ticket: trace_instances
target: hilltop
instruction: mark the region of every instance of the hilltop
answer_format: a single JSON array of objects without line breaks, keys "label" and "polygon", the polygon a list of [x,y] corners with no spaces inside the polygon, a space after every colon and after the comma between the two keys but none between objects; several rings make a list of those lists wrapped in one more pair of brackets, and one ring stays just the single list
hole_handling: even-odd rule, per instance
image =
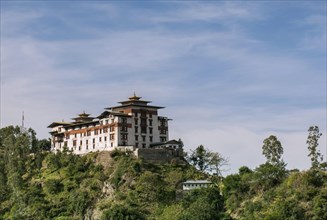
[{"label": "hilltop", "polygon": [[[241,167],[238,174],[233,174],[223,178],[212,176],[198,170],[187,162],[173,160],[169,163],[151,163],[136,158],[131,154],[118,151],[89,153],[83,156],[73,154],[68,151],[60,152],[55,154],[44,150],[47,144],[45,140],[37,140],[35,134],[31,129],[23,132],[17,127],[10,127],[0,129],[0,219],[98,219],[102,220],[111,219],[142,219],[179,220],[246,219],[327,219],[327,172],[321,168],[310,169],[306,171],[286,170],[284,164],[275,164],[265,163],[252,170],[246,167]],[[214,184],[209,188],[198,189],[187,193],[182,192],[181,182],[191,179],[210,179]]]}]

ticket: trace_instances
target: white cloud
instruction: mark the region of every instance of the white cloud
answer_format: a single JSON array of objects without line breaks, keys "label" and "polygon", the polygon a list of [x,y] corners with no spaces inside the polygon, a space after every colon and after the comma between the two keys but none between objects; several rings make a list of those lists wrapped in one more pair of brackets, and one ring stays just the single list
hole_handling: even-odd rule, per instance
[{"label": "white cloud", "polygon": [[[240,4],[236,4],[232,2],[221,2],[217,3],[207,2],[179,2],[175,4],[175,8],[171,11],[163,11],[160,13],[155,13],[151,14],[151,21],[156,23],[167,22],[192,22],[196,21],[215,22],[226,22],[230,24],[230,20],[234,20],[247,19],[245,20],[261,19],[262,15],[256,7],[252,5],[251,7],[245,3]],[[146,20],[146,15],[142,17]]]},{"label": "white cloud", "polygon": [[[306,168],[309,163],[305,150],[306,128],[316,123],[326,135],[324,100],[326,97],[322,90],[326,87],[321,66],[317,66],[312,58],[273,48],[265,42],[249,36],[242,25],[240,30],[235,28],[194,30],[190,32],[179,31],[177,26],[154,27],[117,29],[105,29],[90,26],[86,28],[79,26],[77,21],[67,20],[65,24],[69,27],[90,34],[91,38],[53,39],[40,39],[34,35],[28,24],[43,16],[48,16],[44,12],[31,10],[31,14],[16,12],[16,18],[6,17],[12,13],[6,13],[5,21],[1,21],[5,26],[1,47],[1,125],[21,124],[21,111],[25,111],[26,125],[35,128],[40,137],[48,137],[46,126],[53,121],[67,120],[84,110],[95,115],[100,114],[104,107],[111,106],[131,95],[134,91],[145,99],[154,100],[153,104],[168,107],[162,110],[162,114],[172,118],[170,134],[172,138],[182,138],[187,148],[194,148],[201,144],[230,158],[232,172],[244,164],[253,168],[264,161],[261,151],[262,140],[274,132],[281,140],[285,151],[285,161],[292,167]],[[173,22],[188,23],[198,21],[232,22],[236,25],[241,25],[234,20],[245,20],[262,19],[264,14],[260,5],[253,8],[246,4],[226,3],[221,4],[197,3],[177,3],[177,10],[155,11],[137,9],[128,17],[135,22],[146,23],[146,18],[158,23]],[[107,5],[103,12],[110,15],[110,19],[117,22],[124,10],[132,12],[132,8]],[[311,18],[307,21],[314,24],[318,18]],[[60,13],[61,19],[65,23],[65,13]],[[325,140],[321,140],[321,147],[326,146]],[[48,9],[49,16],[57,16]]]}]

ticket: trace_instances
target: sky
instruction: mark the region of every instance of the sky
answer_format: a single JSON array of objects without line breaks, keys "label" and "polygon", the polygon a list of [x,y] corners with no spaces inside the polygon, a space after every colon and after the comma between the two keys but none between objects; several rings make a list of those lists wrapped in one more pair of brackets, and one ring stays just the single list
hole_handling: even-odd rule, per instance
[{"label": "sky", "polygon": [[235,173],[241,165],[253,169],[266,161],[262,153],[263,140],[273,134],[281,141],[284,150],[283,159],[287,164],[288,169],[307,169],[311,166],[306,142],[309,126],[318,125],[323,136],[319,140],[319,148],[326,158],[327,149],[326,144],[326,99],[326,1],[63,1],[27,1],[1,1],[1,127],[21,124],[23,110],[25,126],[34,128],[40,138],[50,138],[48,125],[55,121],[67,121],[84,111],[97,117],[104,109],[135,94],[157,106],[166,106],[159,113],[172,119],[169,125],[170,139],[183,139],[185,151],[193,150],[201,144],[212,151],[218,152],[229,159],[229,165],[225,167],[227,173]]}]

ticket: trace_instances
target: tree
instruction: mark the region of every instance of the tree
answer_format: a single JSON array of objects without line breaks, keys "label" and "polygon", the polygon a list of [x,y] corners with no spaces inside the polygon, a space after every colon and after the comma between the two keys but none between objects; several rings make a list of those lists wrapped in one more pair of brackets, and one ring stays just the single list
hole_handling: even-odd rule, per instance
[{"label": "tree", "polygon": [[322,133],[319,132],[319,127],[317,126],[311,126],[308,130],[309,134],[307,140],[308,147],[309,153],[308,155],[311,159],[311,167],[314,168],[318,168],[320,165],[319,158],[321,162],[323,159],[323,157],[320,152],[317,148],[319,144],[318,141],[322,134]]},{"label": "tree", "polygon": [[209,150],[205,149],[203,145],[200,145],[192,152],[189,158],[189,162],[194,166],[201,171],[205,171],[208,168],[210,160],[211,155]]},{"label": "tree", "polygon": [[263,150],[263,154],[267,159],[267,163],[271,164],[272,165],[277,165],[283,163],[283,162],[281,159],[281,157],[283,153],[283,149],[281,143],[277,138],[276,136],[272,135],[270,137],[265,139],[263,142],[264,144],[262,148]]},{"label": "tree", "polygon": [[123,205],[119,205],[115,204],[109,209],[105,210],[102,216],[101,215],[101,220],[141,220],[145,219],[143,215],[137,209]]},{"label": "tree", "polygon": [[221,167],[228,164],[228,160],[225,158],[219,153],[210,151],[209,149],[205,149],[203,145],[199,145],[191,154],[188,158],[187,158],[190,164],[201,171],[213,172],[216,175],[221,175]]},{"label": "tree", "polygon": [[222,168],[223,166],[228,165],[228,159],[223,157],[220,153],[216,152],[210,152],[210,156],[209,167],[210,171],[215,175],[220,176],[222,176],[221,172],[223,171]]},{"label": "tree", "polygon": [[221,194],[219,189],[216,187],[211,187],[207,188],[196,189],[191,191],[183,196],[181,203],[184,209],[182,213],[181,220],[197,220],[201,219],[202,220],[223,219],[224,213],[224,200]]},{"label": "tree", "polygon": [[7,177],[7,183],[10,189],[14,192],[21,189],[23,185],[23,180],[22,176],[26,173],[26,166],[25,162],[27,159],[29,153],[31,136],[28,132],[24,131],[18,126],[9,126],[4,128],[0,129],[1,148],[3,151],[3,157],[4,167]]}]

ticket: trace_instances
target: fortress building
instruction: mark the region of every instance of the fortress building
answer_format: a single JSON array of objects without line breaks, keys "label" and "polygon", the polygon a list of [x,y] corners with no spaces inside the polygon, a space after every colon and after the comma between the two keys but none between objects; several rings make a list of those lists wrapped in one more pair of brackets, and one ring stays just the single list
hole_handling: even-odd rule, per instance
[{"label": "fortress building", "polygon": [[161,149],[166,148],[177,149],[181,149],[182,145],[181,141],[169,140],[168,131],[168,118],[163,116],[158,116],[158,109],[162,109],[163,107],[149,105],[150,101],[143,100],[135,95],[122,102],[117,106],[105,108],[105,111],[95,118],[84,112],[75,117],[72,122],[54,122],[48,126],[51,130],[52,140],[52,151],[62,151],[65,146],[75,154],[83,154],[94,151],[110,151],[119,148],[135,150],[136,149]]}]

